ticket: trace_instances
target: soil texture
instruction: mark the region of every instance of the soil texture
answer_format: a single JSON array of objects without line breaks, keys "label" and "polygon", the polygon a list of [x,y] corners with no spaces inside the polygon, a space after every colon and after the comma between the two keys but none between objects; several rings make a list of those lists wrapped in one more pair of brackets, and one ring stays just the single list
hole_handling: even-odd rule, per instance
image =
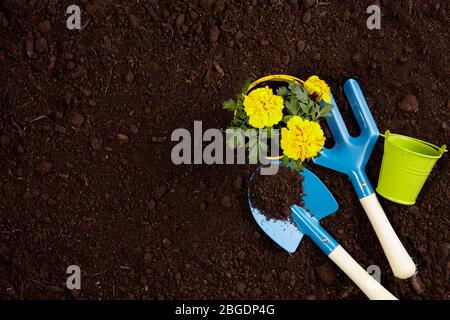
[{"label": "soil texture", "polygon": [[[357,79],[381,132],[388,130],[442,145],[450,140],[450,79],[449,2],[442,0],[325,1],[151,0],[129,1],[81,0],[0,0],[0,299],[366,299],[362,292],[306,237],[293,255],[288,254],[261,233],[249,211],[246,198],[248,176],[256,169],[256,165],[174,165],[171,159],[173,129],[184,128],[193,133],[193,121],[202,121],[202,129],[227,127],[232,114],[222,109],[222,102],[236,94],[247,77],[254,79],[271,74],[289,74],[305,79],[316,73],[329,84],[352,136],[360,133],[341,88],[347,78]],[[395,279],[372,228],[347,177],[307,163],[334,194],[341,209],[320,222],[362,266],[379,265],[382,284],[400,299],[449,299],[450,251],[449,217],[450,177],[448,154],[436,164],[414,206],[402,206],[378,197],[397,233],[418,267],[417,276],[407,280]],[[376,186],[383,150],[381,137],[366,168],[371,182]],[[368,30],[366,8],[376,2],[381,8],[381,29]],[[75,4],[81,8],[81,30],[68,30],[66,8]],[[66,289],[67,269],[72,264],[81,269],[81,290]]]}]

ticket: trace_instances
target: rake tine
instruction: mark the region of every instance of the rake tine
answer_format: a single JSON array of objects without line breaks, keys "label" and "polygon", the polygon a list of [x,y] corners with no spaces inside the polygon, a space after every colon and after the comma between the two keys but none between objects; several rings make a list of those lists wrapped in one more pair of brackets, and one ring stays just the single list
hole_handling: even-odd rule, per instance
[{"label": "rake tine", "polygon": [[378,129],[362,92],[358,83],[354,79],[350,79],[345,82],[344,87],[344,92],[354,114],[361,131],[360,137],[364,140],[368,139],[376,135],[378,137],[379,133]]},{"label": "rake tine", "polygon": [[326,120],[328,125],[335,140],[337,147],[342,142],[348,141],[350,137],[341,114],[332,94],[331,97],[331,103],[333,107],[331,111],[331,116],[327,117]]}]

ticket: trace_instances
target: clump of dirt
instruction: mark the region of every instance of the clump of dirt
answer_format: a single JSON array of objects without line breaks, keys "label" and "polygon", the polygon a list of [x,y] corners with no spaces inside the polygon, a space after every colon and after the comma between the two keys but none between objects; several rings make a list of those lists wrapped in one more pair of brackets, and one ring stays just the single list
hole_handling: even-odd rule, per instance
[{"label": "clump of dirt", "polygon": [[289,169],[285,167],[280,167],[278,172],[274,175],[262,175],[260,170],[256,172],[252,182],[252,187],[251,196],[252,202],[255,207],[260,209],[263,214],[269,219],[279,219],[286,220],[290,219],[290,206],[294,204],[302,206],[301,198],[303,189],[302,184],[303,177],[295,171]]}]

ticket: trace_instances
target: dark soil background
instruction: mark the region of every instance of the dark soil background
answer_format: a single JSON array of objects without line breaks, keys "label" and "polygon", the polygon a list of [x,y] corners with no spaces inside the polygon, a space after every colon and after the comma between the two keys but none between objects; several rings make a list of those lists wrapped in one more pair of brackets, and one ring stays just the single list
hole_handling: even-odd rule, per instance
[{"label": "dark soil background", "polygon": [[[353,123],[341,89],[349,76],[359,80],[381,132],[387,129],[439,144],[448,143],[450,101],[449,88],[450,5],[444,0],[381,1],[382,30],[367,30],[365,9],[372,1],[330,1],[325,6],[299,0],[242,1],[204,0],[182,1],[29,0],[2,0],[0,8],[0,299],[169,299],[180,298],[315,299],[365,299],[364,295],[306,238],[296,253],[290,256],[261,234],[245,204],[245,181],[255,166],[225,165],[172,165],[170,133],[181,126],[192,130],[194,120],[203,120],[203,128],[225,128],[232,116],[221,107],[221,102],[235,95],[246,77],[256,78],[273,73],[288,73],[304,79],[315,73],[329,83],[349,123]],[[449,299],[449,167],[447,155],[437,163],[415,206],[403,206],[380,199],[390,220],[418,267],[418,276],[410,280],[395,279],[372,229],[347,179],[342,175],[309,165],[335,194],[341,210],[323,221],[326,228],[362,266],[380,265],[382,283],[401,299]],[[82,11],[82,31],[67,30],[65,11],[70,4],[79,4]],[[68,291],[65,287],[67,266],[80,265],[82,272],[82,291]],[[369,177],[376,186],[382,152],[381,138],[368,167]]]}]

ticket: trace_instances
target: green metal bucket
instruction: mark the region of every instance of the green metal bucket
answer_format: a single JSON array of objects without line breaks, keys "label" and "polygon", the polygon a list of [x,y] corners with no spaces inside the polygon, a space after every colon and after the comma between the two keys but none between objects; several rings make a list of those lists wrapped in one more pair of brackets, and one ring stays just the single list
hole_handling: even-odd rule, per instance
[{"label": "green metal bucket", "polygon": [[385,132],[384,152],[378,184],[376,190],[380,195],[387,199],[400,204],[409,205],[413,205],[416,201],[417,197],[432,169],[438,159],[447,151],[445,145],[439,147],[430,143],[406,136],[395,134],[391,134],[389,130]]}]

